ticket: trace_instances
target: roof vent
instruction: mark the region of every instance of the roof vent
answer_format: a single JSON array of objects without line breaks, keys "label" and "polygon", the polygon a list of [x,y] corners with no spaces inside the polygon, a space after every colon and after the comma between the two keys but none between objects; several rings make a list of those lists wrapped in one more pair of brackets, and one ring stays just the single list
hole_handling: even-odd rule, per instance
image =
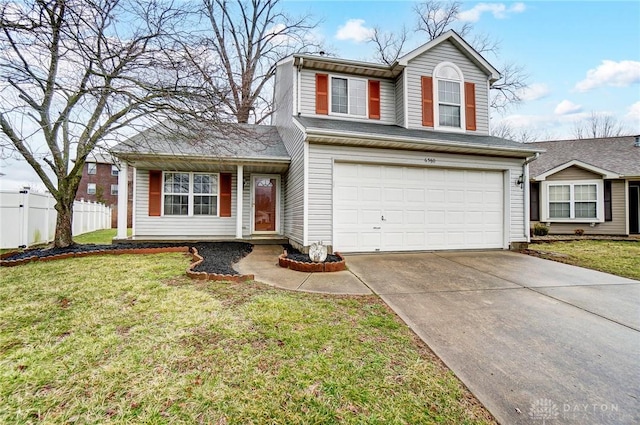
[{"label": "roof vent", "polygon": [[640,135],[636,136],[635,137],[635,141],[634,146],[636,147],[640,147]]}]

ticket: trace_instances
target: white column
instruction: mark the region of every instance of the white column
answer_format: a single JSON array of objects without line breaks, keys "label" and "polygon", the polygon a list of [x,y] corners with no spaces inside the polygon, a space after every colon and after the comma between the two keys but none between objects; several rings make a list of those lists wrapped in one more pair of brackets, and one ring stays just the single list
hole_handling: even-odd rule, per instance
[{"label": "white column", "polygon": [[120,165],[120,169],[118,175],[118,201],[117,234],[116,239],[127,239],[127,212],[128,202],[127,204],[128,196],[128,165],[123,161]]},{"label": "white column", "polygon": [[244,180],[243,165],[237,165],[237,173],[236,196],[237,201],[236,212],[236,238],[240,240],[243,236],[243,230],[242,226],[243,222],[243,182]]}]

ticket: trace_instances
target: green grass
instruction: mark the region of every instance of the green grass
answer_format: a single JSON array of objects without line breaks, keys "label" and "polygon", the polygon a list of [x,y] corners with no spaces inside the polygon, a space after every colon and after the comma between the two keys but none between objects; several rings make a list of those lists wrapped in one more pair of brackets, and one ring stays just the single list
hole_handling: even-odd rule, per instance
[{"label": "green grass", "polygon": [[541,253],[541,256],[559,261],[616,275],[640,280],[640,242],[628,241],[584,240],[582,241],[558,242],[529,245],[530,249]]},{"label": "green grass", "polygon": [[234,424],[333,424],[461,424],[494,423],[485,409],[479,405],[461,383],[377,297],[341,297],[282,291],[254,283],[237,284],[193,281],[183,276],[188,260],[183,254],[75,258],[2,269],[0,293],[0,424],[46,423],[51,424],[75,423]]},{"label": "green grass", "polygon": [[[76,243],[83,244],[111,244],[112,240],[117,234],[117,229],[104,229],[78,235],[73,238]],[[132,229],[128,229],[127,234],[130,237],[132,233]]]}]

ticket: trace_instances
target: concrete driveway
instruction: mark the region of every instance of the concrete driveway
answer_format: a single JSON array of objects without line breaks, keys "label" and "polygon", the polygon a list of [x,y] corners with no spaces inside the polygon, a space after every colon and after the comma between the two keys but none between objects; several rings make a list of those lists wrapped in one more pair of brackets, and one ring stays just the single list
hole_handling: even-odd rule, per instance
[{"label": "concrete driveway", "polygon": [[353,255],[347,256],[347,264],[352,272],[383,298],[455,373],[493,414],[503,424],[640,424],[640,282],[511,252],[510,251]]}]

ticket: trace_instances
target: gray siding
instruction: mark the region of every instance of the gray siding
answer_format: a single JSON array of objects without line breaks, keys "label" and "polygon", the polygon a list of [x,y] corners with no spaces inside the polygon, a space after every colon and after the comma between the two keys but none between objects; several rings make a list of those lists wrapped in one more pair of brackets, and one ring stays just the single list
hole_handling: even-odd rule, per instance
[{"label": "gray siding", "polygon": [[[135,237],[140,239],[151,237],[174,239],[187,238],[211,238],[224,237],[235,238],[237,197],[235,192],[236,182],[236,173],[232,174],[232,217],[184,216],[159,216],[149,217],[148,209],[149,171],[137,169],[136,176],[135,192],[136,201],[134,206],[135,224]],[[250,210],[248,202],[250,187],[244,188],[245,208]],[[249,234],[249,222],[243,217],[243,229],[245,236]]]},{"label": "gray siding", "polygon": [[602,176],[591,172],[582,168],[575,166],[571,166],[547,177],[546,180],[556,181],[561,180],[594,180],[594,179],[598,180],[602,178]]},{"label": "gray siding", "polygon": [[510,209],[506,212],[509,218],[507,234],[509,242],[526,242],[528,237],[528,230],[524,222],[524,203],[523,190],[516,183],[517,178],[522,172],[521,160],[464,155],[442,154],[393,150],[317,145],[311,144],[309,148],[309,172],[314,178],[309,181],[309,233],[308,238],[309,242],[322,241],[326,244],[332,245],[333,233],[332,225],[333,221],[333,164],[335,160],[409,166],[424,166],[425,155],[435,159],[438,167],[471,168],[493,170],[504,170],[509,174],[508,195],[510,199]]},{"label": "gray siding", "polygon": [[396,124],[403,127],[405,126],[404,103],[404,84],[403,73],[396,79],[395,86],[395,91],[396,113]]},{"label": "gray siding", "polygon": [[460,69],[466,82],[472,82],[476,84],[476,119],[477,129],[474,133],[489,134],[489,111],[487,81],[487,76],[469,59],[449,41],[445,41],[427,52],[413,59],[405,69],[408,79],[407,85],[408,105],[408,127],[413,128],[422,128],[421,81],[421,76],[432,76],[434,68],[441,62],[449,61],[457,65]]},{"label": "gray siding", "polygon": [[[274,122],[284,143],[291,160],[289,168],[283,179],[282,184],[284,204],[282,209],[283,213],[283,222],[282,226],[283,234],[290,239],[302,245],[304,236],[304,134],[299,128],[295,126],[292,119],[293,111],[293,92],[290,88],[295,87],[296,83],[294,76],[295,69],[291,62],[279,65],[276,72],[276,96],[275,100],[277,109],[274,114]],[[300,102],[307,101],[303,95]]]},{"label": "gray siding", "polygon": [[[381,99],[381,116],[380,120],[369,120],[385,124],[396,124],[396,86],[393,81],[380,79]],[[300,95],[301,101],[300,112],[305,115],[316,116],[315,111],[315,94],[316,90],[315,83],[315,79],[316,71],[307,69],[301,71],[301,78]],[[351,77],[347,74],[341,74],[331,73],[330,76],[343,77]],[[368,120],[367,117],[358,118],[344,117],[351,119]],[[366,79],[358,76],[352,77]],[[343,116],[332,116],[335,118]]]},{"label": "gray siding", "polygon": [[[549,230],[549,234],[575,234],[575,229],[582,229],[586,235],[626,235],[626,226],[627,220],[625,180],[612,180],[612,221],[599,223],[596,223],[594,227],[590,227],[590,223],[550,223]],[[572,175],[575,171],[570,168],[574,168],[588,174],[584,179],[591,179],[600,177],[577,167],[572,167],[563,171],[572,170],[564,176]],[[543,209],[545,200],[541,200],[540,204]],[[531,222],[531,228],[538,222]]]}]

